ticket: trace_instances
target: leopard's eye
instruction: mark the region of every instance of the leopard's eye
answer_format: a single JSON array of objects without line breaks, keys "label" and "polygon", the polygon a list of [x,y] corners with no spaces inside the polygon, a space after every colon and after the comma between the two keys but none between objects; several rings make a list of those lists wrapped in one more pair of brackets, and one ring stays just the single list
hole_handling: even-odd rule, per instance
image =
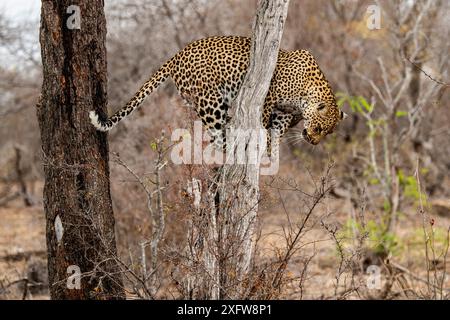
[{"label": "leopard's eye", "polygon": [[321,103],[317,106],[319,107],[317,108],[319,111],[324,109],[325,107],[325,103]]},{"label": "leopard's eye", "polygon": [[320,126],[316,126],[318,127],[315,127],[314,132],[316,133],[320,133],[322,130]]}]

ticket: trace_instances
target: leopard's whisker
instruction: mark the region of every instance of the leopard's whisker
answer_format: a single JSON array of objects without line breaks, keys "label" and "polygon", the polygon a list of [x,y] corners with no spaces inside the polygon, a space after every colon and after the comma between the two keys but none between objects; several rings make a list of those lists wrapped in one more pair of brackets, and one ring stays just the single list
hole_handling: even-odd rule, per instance
[{"label": "leopard's whisker", "polygon": [[291,135],[291,136],[286,138],[287,142],[289,142],[293,144],[297,144],[301,142],[306,142],[306,141],[302,135]]}]

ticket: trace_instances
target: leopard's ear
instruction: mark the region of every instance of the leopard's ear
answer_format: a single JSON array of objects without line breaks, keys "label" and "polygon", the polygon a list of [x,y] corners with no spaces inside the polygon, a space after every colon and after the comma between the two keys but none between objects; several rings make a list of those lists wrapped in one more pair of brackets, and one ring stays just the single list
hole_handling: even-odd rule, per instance
[{"label": "leopard's ear", "polygon": [[341,110],[340,112],[340,116],[341,120],[343,120],[347,118],[348,116],[346,113]]}]

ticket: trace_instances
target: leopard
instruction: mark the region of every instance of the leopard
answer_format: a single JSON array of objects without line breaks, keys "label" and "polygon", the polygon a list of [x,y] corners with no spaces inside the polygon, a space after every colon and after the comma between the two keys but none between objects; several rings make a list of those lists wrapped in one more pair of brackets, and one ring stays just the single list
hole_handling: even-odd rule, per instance
[{"label": "leopard", "polygon": [[[230,120],[230,110],[246,76],[250,58],[251,38],[239,36],[212,36],[192,42],[166,62],[146,81],[125,106],[109,117],[102,113],[94,110],[89,113],[90,120],[97,130],[105,132],[110,130],[139,107],[147,96],[170,77],[173,81],[179,93],[188,104],[192,106],[216,145],[222,146],[226,143],[224,131]],[[276,65],[262,109],[261,125],[267,130],[267,151],[271,152],[271,143],[275,140],[277,144],[288,130],[303,120],[303,130],[298,130],[300,138],[313,145],[317,145],[325,136],[331,134],[346,115],[337,105],[335,96],[329,83],[311,53],[305,49],[290,51],[279,49]]]}]

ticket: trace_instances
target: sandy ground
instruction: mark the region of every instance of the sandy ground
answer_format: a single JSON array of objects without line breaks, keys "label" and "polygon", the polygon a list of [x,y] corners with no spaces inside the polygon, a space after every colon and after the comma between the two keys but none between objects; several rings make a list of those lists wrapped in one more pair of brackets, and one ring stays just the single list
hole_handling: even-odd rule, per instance
[{"label": "sandy ground", "polygon": [[[33,272],[38,272],[45,279],[46,254],[45,233],[45,219],[42,207],[34,207],[28,208],[19,206],[17,207],[0,208],[0,215],[1,219],[0,230],[0,291],[3,287],[8,292],[3,292],[0,296],[9,299],[18,299],[22,298],[23,292],[23,283],[20,279],[30,278]],[[28,292],[28,298],[36,298],[40,299],[49,296],[45,292]]]}]

